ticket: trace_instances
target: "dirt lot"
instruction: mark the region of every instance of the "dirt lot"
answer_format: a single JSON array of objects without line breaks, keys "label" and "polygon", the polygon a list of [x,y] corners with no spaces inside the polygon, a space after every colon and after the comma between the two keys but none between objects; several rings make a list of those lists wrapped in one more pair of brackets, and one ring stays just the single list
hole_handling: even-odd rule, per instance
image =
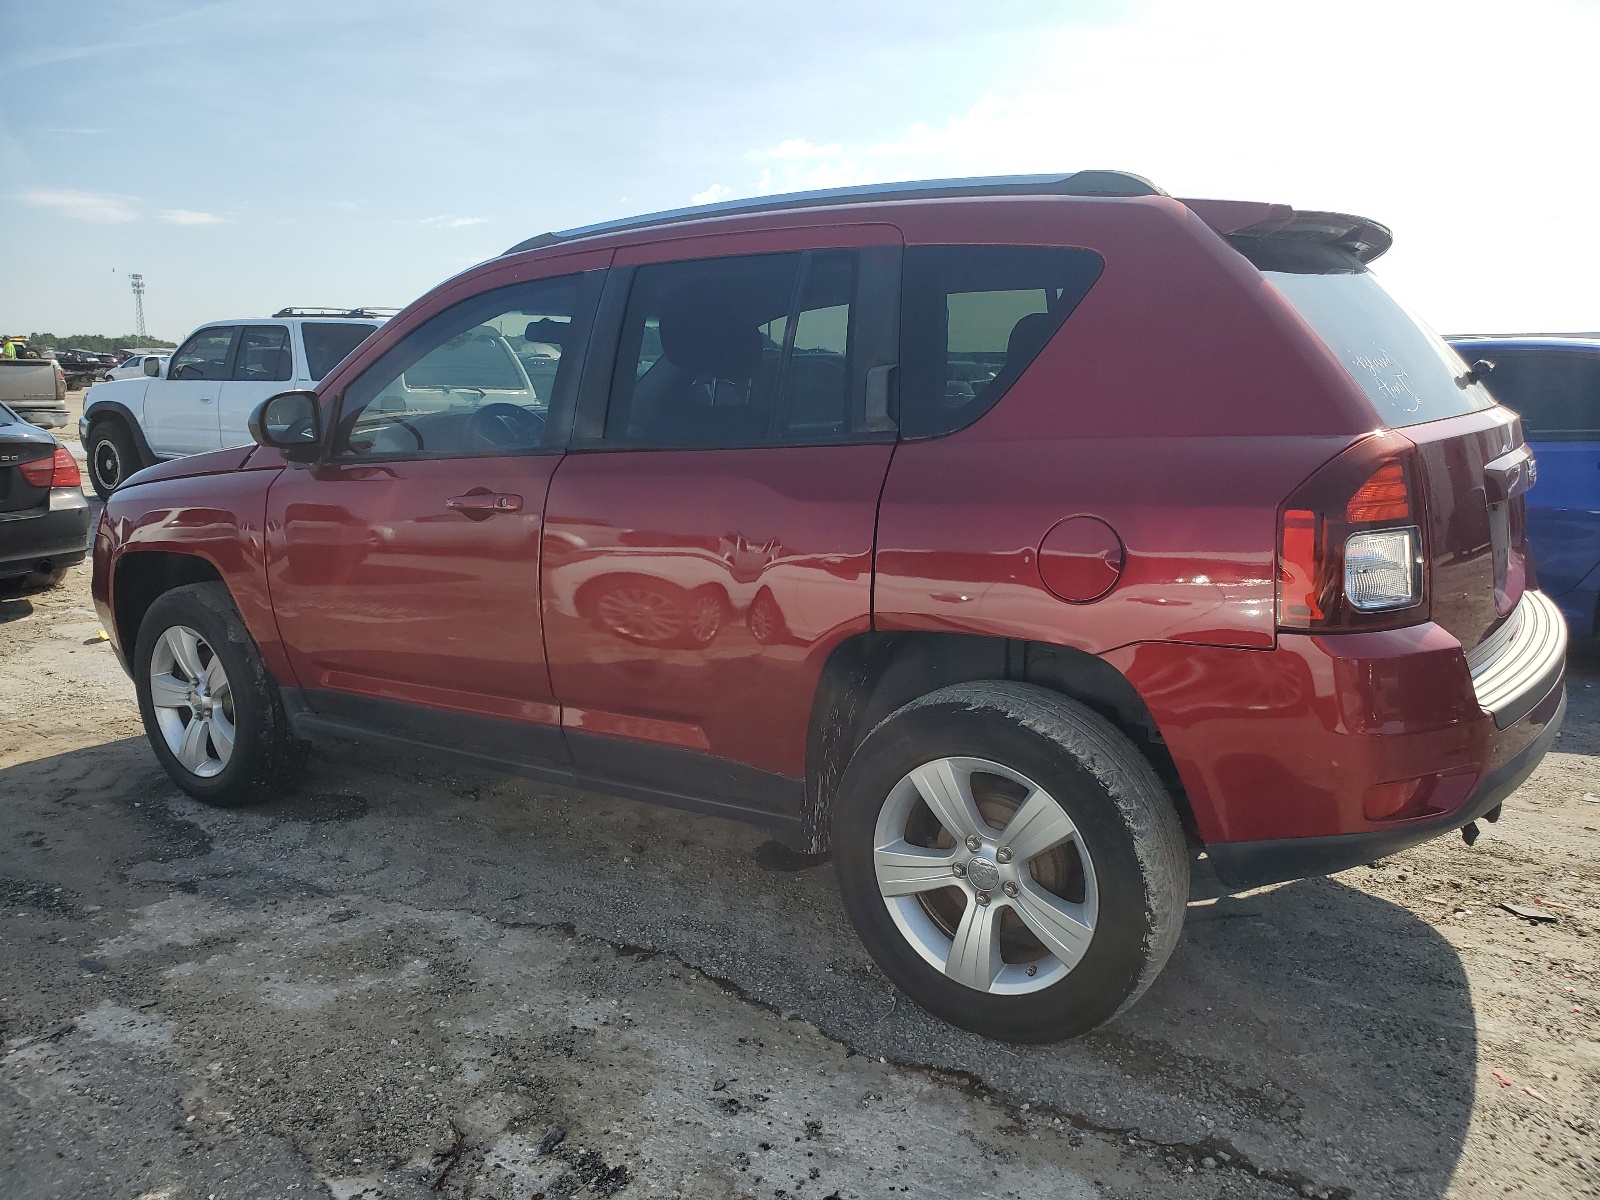
[{"label": "dirt lot", "polygon": [[[1188,1197],[1600,1195],[1596,973],[1600,959],[1600,668],[1578,664],[1562,743],[1473,849],[1454,837],[1341,876],[1192,904],[1182,945],[1150,995],[1116,1024],[1072,1044],[1022,1050],[944,1028],[895,995],[852,938],[827,868],[791,870],[744,827],[575,792],[356,752],[320,753],[300,794],[257,811],[209,811],[171,788],[142,737],[130,686],[96,633],[85,566],[51,593],[0,599],[0,1171],[6,1198],[535,1197]],[[1499,905],[1534,906],[1553,920],[1531,923]]]}]

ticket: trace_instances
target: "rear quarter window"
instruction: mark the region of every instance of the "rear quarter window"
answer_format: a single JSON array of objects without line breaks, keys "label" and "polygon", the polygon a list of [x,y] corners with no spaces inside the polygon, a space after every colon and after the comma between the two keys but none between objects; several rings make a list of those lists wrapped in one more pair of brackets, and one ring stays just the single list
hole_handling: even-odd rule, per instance
[{"label": "rear quarter window", "polygon": [[901,358],[898,386],[900,430],[904,437],[925,437],[948,433],[971,424],[992,408],[1057,332],[1097,280],[1104,266],[1101,256],[1087,249],[1017,246],[912,246],[905,250],[901,307]]},{"label": "rear quarter window", "polygon": [[312,380],[320,380],[377,329],[377,325],[350,321],[334,322],[307,322],[302,325],[302,333],[309,375]]}]

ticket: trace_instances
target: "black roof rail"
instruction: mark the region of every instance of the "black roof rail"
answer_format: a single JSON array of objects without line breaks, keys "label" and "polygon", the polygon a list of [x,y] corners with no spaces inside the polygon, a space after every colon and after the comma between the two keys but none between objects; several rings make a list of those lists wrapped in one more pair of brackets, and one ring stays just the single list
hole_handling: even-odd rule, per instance
[{"label": "black roof rail", "polygon": [[272,318],[310,317],[367,318],[392,317],[402,310],[396,308],[366,306],[358,308],[321,308],[287,307],[273,313]]},{"label": "black roof rail", "polygon": [[756,197],[681,208],[537,235],[519,243],[503,253],[510,255],[591,236],[703,218],[882,201],[987,196],[1165,196],[1169,194],[1144,177],[1128,172],[1109,170],[1087,170],[1069,173],[953,178],[855,186]]}]

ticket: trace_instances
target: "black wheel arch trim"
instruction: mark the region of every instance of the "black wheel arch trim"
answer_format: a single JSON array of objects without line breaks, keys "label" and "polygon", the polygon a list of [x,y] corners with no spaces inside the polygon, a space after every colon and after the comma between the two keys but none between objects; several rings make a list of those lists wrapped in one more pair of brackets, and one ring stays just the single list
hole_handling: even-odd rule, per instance
[{"label": "black wheel arch trim", "polygon": [[[99,401],[83,414],[88,424],[88,431],[91,435],[97,421],[114,418],[120,419],[132,436],[143,461],[139,465],[136,470],[161,461],[151,449],[139,422],[130,409],[117,401]],[[86,452],[91,448],[85,439],[83,445]],[[137,471],[128,471],[130,476]]]}]

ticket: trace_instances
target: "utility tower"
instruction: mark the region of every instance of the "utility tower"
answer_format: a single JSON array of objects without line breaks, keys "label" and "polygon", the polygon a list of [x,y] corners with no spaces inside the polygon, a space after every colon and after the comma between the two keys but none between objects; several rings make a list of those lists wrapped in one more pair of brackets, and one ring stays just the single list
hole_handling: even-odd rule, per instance
[{"label": "utility tower", "polygon": [[141,343],[148,340],[146,328],[143,301],[145,286],[143,274],[131,274],[130,278],[132,289],[135,299],[136,337]]}]

